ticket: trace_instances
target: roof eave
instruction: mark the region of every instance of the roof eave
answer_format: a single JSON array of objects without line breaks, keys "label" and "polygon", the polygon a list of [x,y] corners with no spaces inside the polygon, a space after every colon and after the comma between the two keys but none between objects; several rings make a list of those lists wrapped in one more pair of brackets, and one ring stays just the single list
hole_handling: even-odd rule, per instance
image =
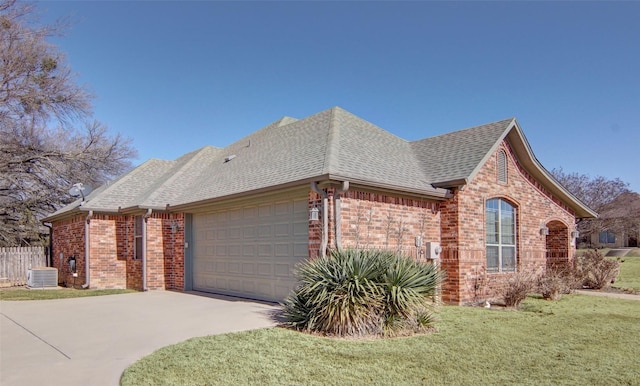
[{"label": "roof eave", "polygon": [[460,178],[458,179],[449,180],[447,181],[435,182],[431,184],[434,188],[448,189],[457,188],[461,188],[466,185],[468,184],[468,179],[464,178]]}]

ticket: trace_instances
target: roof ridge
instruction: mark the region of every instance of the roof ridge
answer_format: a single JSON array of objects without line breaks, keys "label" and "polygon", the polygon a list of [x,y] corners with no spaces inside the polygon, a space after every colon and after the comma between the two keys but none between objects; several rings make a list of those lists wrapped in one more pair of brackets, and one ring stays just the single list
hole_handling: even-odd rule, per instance
[{"label": "roof ridge", "polygon": [[336,114],[338,107],[334,107],[330,109],[329,127],[327,131],[326,148],[325,157],[323,165],[323,173],[327,174],[333,171],[334,158],[339,156],[339,143],[335,143],[339,141],[339,132],[335,132],[339,130],[336,123]]},{"label": "roof ridge", "polygon": [[472,126],[457,130],[431,136],[412,141],[409,142],[414,143],[441,137],[454,135],[458,135],[462,132],[479,128],[484,126],[500,124],[504,122],[511,122],[515,120],[515,117],[511,117],[509,118],[503,119],[479,125]]}]

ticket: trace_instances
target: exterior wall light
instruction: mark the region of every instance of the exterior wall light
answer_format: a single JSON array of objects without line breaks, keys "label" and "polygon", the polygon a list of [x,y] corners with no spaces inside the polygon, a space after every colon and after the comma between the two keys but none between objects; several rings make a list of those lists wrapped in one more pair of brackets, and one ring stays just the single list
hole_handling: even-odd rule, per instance
[{"label": "exterior wall light", "polygon": [[314,206],[314,207],[310,209],[309,220],[310,221],[318,221],[319,219],[319,210],[318,208]]},{"label": "exterior wall light", "polygon": [[571,231],[571,238],[573,239],[577,239],[580,235],[580,234],[578,230],[575,230]]},{"label": "exterior wall light", "polygon": [[540,235],[544,236],[549,235],[549,228],[547,226],[543,225],[540,229]]}]

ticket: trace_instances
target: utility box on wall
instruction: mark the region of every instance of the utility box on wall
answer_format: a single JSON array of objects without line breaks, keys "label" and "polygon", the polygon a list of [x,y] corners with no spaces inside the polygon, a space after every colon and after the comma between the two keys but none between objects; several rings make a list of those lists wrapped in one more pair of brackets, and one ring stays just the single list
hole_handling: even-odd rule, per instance
[{"label": "utility box on wall", "polygon": [[426,254],[427,259],[433,260],[438,258],[439,260],[442,249],[439,243],[440,242],[427,242],[426,245]]}]

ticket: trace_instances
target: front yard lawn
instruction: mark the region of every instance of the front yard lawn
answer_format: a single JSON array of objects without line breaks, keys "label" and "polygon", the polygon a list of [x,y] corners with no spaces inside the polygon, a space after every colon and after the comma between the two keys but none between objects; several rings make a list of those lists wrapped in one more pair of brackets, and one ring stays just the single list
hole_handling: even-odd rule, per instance
[{"label": "front yard lawn", "polygon": [[620,273],[613,286],[614,287],[629,291],[629,290],[640,293],[640,256],[627,256],[621,259],[623,260],[620,269]]},{"label": "front yard lawn", "polygon": [[0,300],[15,300],[19,301],[24,300],[43,300],[58,299],[93,296],[97,296],[137,292],[133,290],[114,289],[98,290],[89,289],[85,290],[68,288],[46,289],[9,288],[7,289],[0,289]]},{"label": "front yard lawn", "polygon": [[122,385],[226,385],[230,384],[313,385],[363,384],[394,385],[400,384],[431,385],[518,384],[626,385],[637,384],[640,377],[638,362],[640,355],[640,301],[605,298],[582,295],[568,295],[556,302],[546,301],[536,297],[527,298],[520,311],[448,306],[441,307],[438,332],[421,336],[383,340],[355,340],[333,339],[307,335],[284,329],[272,328],[240,333],[196,338],[159,350],[128,368],[123,375]]}]

